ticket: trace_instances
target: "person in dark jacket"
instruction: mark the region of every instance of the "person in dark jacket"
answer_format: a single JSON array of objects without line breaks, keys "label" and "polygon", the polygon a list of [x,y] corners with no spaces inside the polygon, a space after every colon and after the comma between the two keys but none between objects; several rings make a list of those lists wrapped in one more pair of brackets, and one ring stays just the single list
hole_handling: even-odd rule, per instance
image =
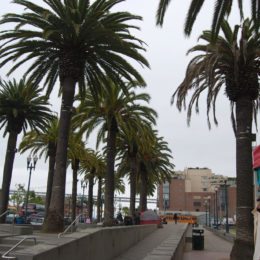
[{"label": "person in dark jacket", "polygon": [[174,217],[175,223],[176,225],[177,223],[178,218],[177,213],[175,213],[173,219]]}]

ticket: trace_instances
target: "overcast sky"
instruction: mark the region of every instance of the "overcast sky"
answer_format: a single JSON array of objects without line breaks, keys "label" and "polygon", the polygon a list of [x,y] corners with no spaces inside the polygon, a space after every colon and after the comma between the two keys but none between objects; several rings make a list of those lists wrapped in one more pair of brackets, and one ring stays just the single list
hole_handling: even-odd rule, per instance
[{"label": "overcast sky", "polygon": [[[141,32],[134,32],[138,37],[147,43],[147,51],[144,55],[148,60],[151,66],[150,70],[141,68],[137,63],[136,67],[141,73],[147,82],[147,86],[143,91],[151,94],[151,107],[155,109],[159,115],[157,122],[157,127],[159,134],[167,141],[172,152],[175,170],[182,170],[186,167],[207,167],[211,169],[213,173],[228,176],[235,176],[235,138],[232,130],[230,118],[230,107],[229,102],[223,92],[219,95],[217,106],[217,116],[219,123],[218,127],[212,124],[212,130],[208,129],[205,110],[206,99],[202,95],[200,105],[201,110],[199,115],[193,114],[190,128],[186,125],[186,112],[179,112],[174,104],[172,107],[170,104],[171,95],[184,78],[186,67],[192,56],[186,56],[187,50],[196,44],[198,37],[203,30],[210,28],[213,9],[213,5],[213,1],[205,1],[212,4],[212,5],[205,6],[196,21],[192,34],[190,38],[185,37],[183,33],[183,27],[189,1],[173,1],[166,14],[165,21],[163,28],[156,27],[155,22],[155,18],[158,0],[127,0],[123,3],[119,4],[116,9],[125,10],[143,17],[143,21],[138,23],[141,29]],[[27,188],[28,178],[28,172],[26,168],[26,158],[28,154],[22,155],[17,153],[15,159],[11,188],[14,188],[17,183],[24,184]],[[42,160],[37,163],[36,170],[32,173],[31,188],[37,191],[46,191],[46,185],[48,165]],[[4,140],[1,133],[0,170],[0,182],[2,182],[2,175],[5,155],[7,136]],[[11,4],[9,0],[5,0],[0,9],[0,15],[10,12],[14,12],[19,10],[15,4]],[[51,98],[51,102],[55,111],[59,111],[60,102],[55,91]],[[235,24],[240,22],[237,8],[235,7],[230,19],[231,24]],[[71,193],[71,170],[67,170],[66,193]],[[10,80],[14,77],[19,80],[22,75],[23,68],[11,75]],[[5,75],[9,67],[4,67],[0,72],[2,78],[7,79]],[[94,142],[90,139],[89,143],[94,149]],[[42,1],[33,0],[37,3],[41,3]],[[3,25],[0,29],[4,29]]]}]

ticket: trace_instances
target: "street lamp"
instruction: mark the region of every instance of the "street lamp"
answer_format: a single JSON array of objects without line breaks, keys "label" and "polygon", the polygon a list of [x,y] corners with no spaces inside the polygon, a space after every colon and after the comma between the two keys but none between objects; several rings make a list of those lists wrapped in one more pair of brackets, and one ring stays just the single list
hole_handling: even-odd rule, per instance
[{"label": "street lamp", "polygon": [[216,229],[218,229],[218,223],[219,225],[218,216],[218,206],[217,191],[218,190],[216,187],[215,192],[216,200],[215,198],[216,204]]},{"label": "street lamp", "polygon": [[87,183],[86,185],[83,181],[81,184],[81,188],[83,189],[83,193],[81,199],[81,216],[82,214],[81,218],[82,220],[83,214],[83,207],[84,193],[86,187],[87,189]]},{"label": "street lamp", "polygon": [[204,206],[205,204],[206,214],[206,226],[208,226],[208,222],[207,209],[207,201],[205,201]]},{"label": "street lamp", "polygon": [[227,185],[227,180],[224,181],[225,187],[225,206],[226,222],[226,233],[229,233],[229,229],[228,216],[228,200]]},{"label": "street lamp", "polygon": [[209,196],[209,215],[208,213],[209,221],[209,227],[211,227],[211,199]]},{"label": "street lamp", "polygon": [[29,172],[29,177],[28,186],[26,200],[25,217],[25,223],[27,223],[27,215],[28,203],[29,195],[30,185],[31,177],[32,169],[36,170],[35,169],[35,167],[38,159],[37,156],[34,156],[33,160],[30,156],[27,159],[27,169],[31,170]]},{"label": "street lamp", "polygon": [[104,198],[104,194],[102,194],[101,197],[101,210],[100,219],[101,217],[100,222],[102,222],[102,216],[103,210]]}]

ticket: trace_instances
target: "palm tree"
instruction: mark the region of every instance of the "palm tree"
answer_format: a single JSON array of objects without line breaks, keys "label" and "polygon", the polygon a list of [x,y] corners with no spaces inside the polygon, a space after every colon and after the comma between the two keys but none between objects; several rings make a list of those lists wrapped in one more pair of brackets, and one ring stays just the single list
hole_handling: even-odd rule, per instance
[{"label": "palm tree", "polygon": [[73,221],[76,217],[77,194],[77,192],[78,172],[80,168],[80,161],[88,155],[87,149],[85,148],[85,144],[81,139],[81,135],[75,132],[76,125],[72,123],[72,126],[69,138],[68,154],[68,158],[70,162],[72,170],[72,219]]},{"label": "palm tree", "polygon": [[55,165],[55,161],[57,142],[58,129],[59,121],[57,117],[53,117],[53,118],[45,128],[40,130],[33,130],[26,133],[21,142],[18,149],[20,153],[24,153],[25,151],[30,150],[33,155],[39,154],[39,159],[45,154],[45,162],[48,158],[49,162],[48,173],[47,184],[45,204],[45,214],[47,215],[50,203],[51,195]]},{"label": "palm tree", "polygon": [[226,20],[223,22],[221,27],[224,37],[218,37],[214,46],[210,42],[211,31],[204,31],[200,38],[206,41],[206,44],[197,45],[188,51],[201,53],[194,57],[189,64],[186,73],[184,80],[175,92],[173,96],[172,103],[174,101],[174,97],[177,96],[177,106],[180,111],[185,105],[185,101],[189,90],[194,90],[188,108],[188,123],[190,121],[193,105],[196,104],[196,110],[198,113],[198,104],[200,95],[204,90],[208,90],[207,99],[207,116],[210,127],[209,115],[210,109],[213,108],[214,123],[218,124],[215,113],[216,107],[216,100],[221,88],[225,87],[225,93],[230,100],[232,109],[231,116],[236,139],[236,163],[237,185],[237,229],[236,238],[231,255],[232,259],[252,259],[254,246],[253,243],[253,218],[251,214],[253,207],[252,146],[252,119],[257,111],[259,94],[259,86],[258,79],[259,71],[260,41],[258,37],[255,33],[251,21],[246,18],[241,27],[241,36],[238,43],[238,34],[240,27],[236,25],[233,32]]},{"label": "palm tree", "polygon": [[172,177],[174,165],[170,161],[172,158],[171,151],[168,147],[167,141],[164,141],[162,137],[158,137],[157,131],[154,131],[153,137],[150,141],[145,143],[146,145],[142,147],[138,154],[138,172],[139,186],[137,190],[140,194],[140,204],[139,206],[141,211],[147,210],[147,195],[153,195],[156,188],[156,185],[166,180],[170,181],[171,176]]},{"label": "palm tree", "polygon": [[[116,151],[116,139],[118,131],[122,128],[129,128],[133,122],[141,121],[143,119],[149,120],[153,123],[155,123],[154,116],[156,116],[156,112],[151,108],[135,103],[138,101],[143,101],[148,102],[150,98],[148,94],[136,94],[132,89],[136,85],[129,84],[125,84],[126,93],[122,90],[121,86],[108,79],[109,85],[103,88],[103,93],[99,95],[97,101],[90,92],[87,93],[81,105],[82,109],[81,119],[82,119],[81,131],[87,131],[87,137],[94,128],[101,124],[101,126],[98,132],[97,141],[97,145],[102,139],[106,144],[106,176],[105,180],[106,184],[105,193],[105,216],[104,225],[113,225],[114,207],[114,170]],[[139,125],[135,123],[136,126]]]},{"label": "palm tree", "polygon": [[56,166],[54,178],[54,186],[49,211],[46,217],[45,227],[46,231],[55,232],[62,231],[64,226],[64,208],[66,165],[71,115],[73,111],[74,94],[77,82],[79,87],[79,93],[84,94],[86,81],[95,95],[100,87],[97,83],[97,77],[106,80],[107,75],[123,87],[122,77],[130,81],[137,80],[141,85],[145,84],[143,78],[136,70],[124,57],[132,58],[140,64],[149,67],[148,61],[138,52],[144,50],[142,41],[132,35],[129,29],[140,29],[127,23],[132,21],[141,20],[141,17],[133,15],[127,12],[111,12],[112,7],[124,0],[96,0],[91,5],[89,0],[43,0],[46,8],[26,0],[14,0],[13,2],[25,8],[26,12],[22,14],[9,13],[4,16],[0,23],[5,24],[12,23],[12,29],[0,32],[0,39],[3,43],[0,51],[1,67],[10,61],[15,62],[9,74],[31,59],[32,63],[24,75],[39,82],[43,79],[47,88],[47,95],[49,95],[58,77],[61,84],[62,102],[56,156]]},{"label": "palm tree", "polygon": [[[7,209],[8,205],[10,184],[11,181],[13,165],[16,151],[17,139],[18,135],[23,131],[25,132],[28,127],[35,130],[42,129],[47,126],[49,120],[52,118],[51,111],[48,107],[49,105],[41,93],[41,89],[35,84],[21,79],[18,83],[15,79],[12,81],[0,81],[0,129],[4,128],[4,137],[7,133],[9,134],[4,166],[0,207],[0,214],[4,213]],[[5,214],[0,220],[2,224],[5,220]]]},{"label": "palm tree", "polygon": [[[215,41],[220,29],[221,24],[225,17],[229,15],[231,11],[233,0],[215,0],[215,5],[211,28],[212,38]],[[190,36],[193,26],[198,14],[200,11],[205,1],[206,0],[191,0],[190,3],[189,9],[187,13],[184,27],[184,31],[187,36]],[[156,18],[156,24],[162,26],[164,21],[164,17],[167,9],[171,1],[172,0],[160,0],[157,11]],[[260,6],[258,1],[251,0],[251,8],[252,18],[254,22],[256,32],[258,31],[260,23]],[[237,0],[238,4],[241,18],[243,17],[243,0]]]},{"label": "palm tree", "polygon": [[123,176],[128,175],[129,179],[130,187],[130,215],[134,218],[135,213],[136,193],[137,179],[138,151],[143,149],[142,148],[144,144],[145,146],[145,142],[150,142],[152,138],[153,134],[152,130],[151,125],[148,124],[148,126],[142,122],[137,132],[135,128],[125,128],[120,131],[118,135],[117,144],[119,152],[117,160],[119,161],[118,165],[118,172]]},{"label": "palm tree", "polygon": [[99,169],[101,162],[102,159],[100,154],[96,153],[93,150],[89,149],[88,150],[85,157],[81,159],[80,170],[80,174],[84,175],[83,181],[86,182],[88,181],[88,197],[87,210],[88,216],[92,222],[93,214],[93,192],[94,180]]},{"label": "palm tree", "polygon": [[[27,132],[19,146],[19,150],[22,154],[29,149],[33,155],[39,154],[39,159],[45,154],[45,161],[49,158],[49,165],[47,185],[45,204],[45,214],[47,215],[49,208],[51,196],[55,166],[55,161],[57,142],[59,121],[57,117],[53,117],[53,119],[48,122],[48,126],[43,129],[38,131],[34,130]],[[73,121],[70,133],[68,151],[68,157],[70,161],[73,172],[72,198],[72,214],[75,218],[76,205],[77,188],[77,174],[79,163],[79,158],[85,151],[84,144],[81,140],[81,136],[75,133],[77,125],[77,122]]]}]

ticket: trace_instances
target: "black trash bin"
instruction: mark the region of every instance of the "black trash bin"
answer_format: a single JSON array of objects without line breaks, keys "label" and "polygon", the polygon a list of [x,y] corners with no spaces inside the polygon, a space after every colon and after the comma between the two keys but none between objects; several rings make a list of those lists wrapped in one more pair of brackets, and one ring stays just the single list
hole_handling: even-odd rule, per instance
[{"label": "black trash bin", "polygon": [[199,228],[193,228],[192,231],[192,249],[195,250],[204,250],[204,230]]}]

